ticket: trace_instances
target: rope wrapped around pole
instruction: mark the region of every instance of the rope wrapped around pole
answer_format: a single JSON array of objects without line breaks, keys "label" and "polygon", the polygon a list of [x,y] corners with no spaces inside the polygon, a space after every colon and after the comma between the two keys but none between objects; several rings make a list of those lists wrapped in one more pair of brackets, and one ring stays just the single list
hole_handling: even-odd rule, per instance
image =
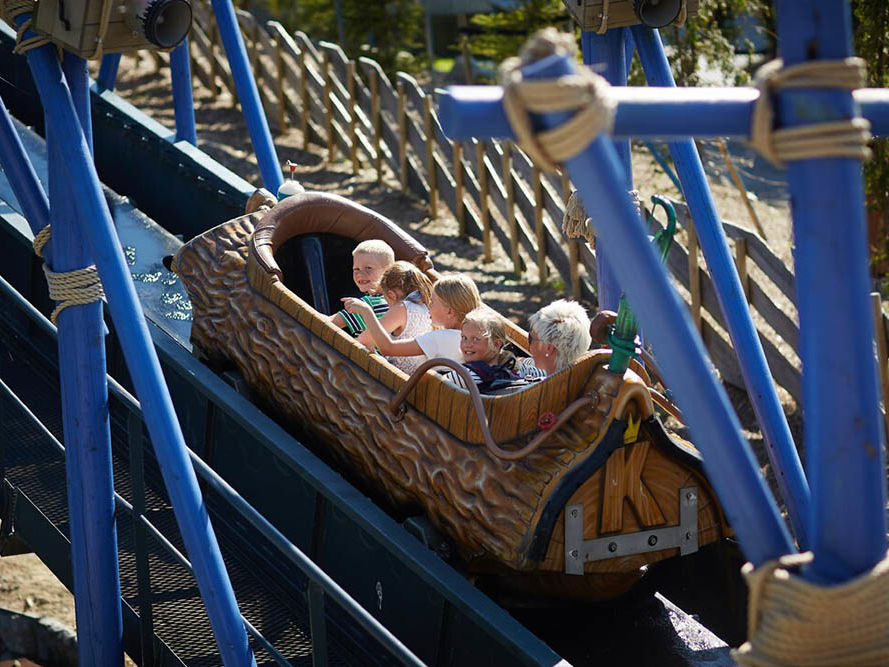
[{"label": "rope wrapped around pole", "polygon": [[[577,194],[577,190],[573,190],[567,201],[562,224],[562,231],[567,239],[573,239],[584,238],[591,246],[595,248],[595,228],[592,220],[587,214]],[[634,189],[627,191],[639,215],[642,215],[642,204],[639,191]]]},{"label": "rope wrapped around pole", "polygon": [[748,631],[749,640],[731,655],[743,667],[786,665],[805,667],[832,667],[840,665],[887,665],[889,661],[889,558],[885,558],[871,570],[846,583],[827,586],[816,585],[799,576],[799,570],[813,561],[812,552],[786,556],[765,563],[755,570],[749,562],[742,570],[749,586]]},{"label": "rope wrapped around pole", "polygon": [[15,18],[26,13],[33,13],[36,9],[36,2],[32,0],[0,0],[0,17],[7,21],[9,25],[16,29],[16,44],[13,50],[14,53],[25,54],[29,49],[38,48],[52,41],[47,37],[34,35],[26,40],[23,35],[30,29],[32,21],[30,16],[16,28]]},{"label": "rope wrapped around pole", "polygon": [[[104,290],[96,266],[92,265],[71,271],[56,273],[44,263],[43,269],[47,280],[50,298],[57,302],[50,318],[53,324],[57,324],[58,316],[65,308],[76,305],[85,305],[105,298]],[[51,227],[47,224],[34,238],[33,245],[35,253],[42,258],[42,249],[51,238]]]},{"label": "rope wrapped around pole", "polygon": [[[523,81],[521,68],[551,55],[576,56],[577,50],[573,35],[560,33],[554,28],[547,28],[536,33],[522,49],[518,57],[509,58],[500,65],[500,78],[504,91],[503,104],[508,119],[517,137],[517,142],[537,166],[547,171],[557,171],[557,165],[577,155],[602,132],[608,132],[612,129],[616,103],[610,95],[610,85],[603,77],[586,68],[580,70],[575,74],[563,76],[553,80]],[[552,130],[535,133],[528,113],[575,112],[569,120]]]},{"label": "rope wrapped around pole", "polygon": [[871,138],[870,122],[863,118],[853,118],[810,124],[792,128],[774,129],[775,114],[772,104],[772,96],[784,90],[799,89],[845,89],[852,90],[864,87],[866,68],[864,60],[855,56],[838,60],[819,60],[785,67],[780,59],[769,62],[758,70],[754,83],[760,92],[754,111],[751,129],[751,146],[775,165],[783,168],[790,161],[834,157],[867,160],[872,154],[867,145]]}]

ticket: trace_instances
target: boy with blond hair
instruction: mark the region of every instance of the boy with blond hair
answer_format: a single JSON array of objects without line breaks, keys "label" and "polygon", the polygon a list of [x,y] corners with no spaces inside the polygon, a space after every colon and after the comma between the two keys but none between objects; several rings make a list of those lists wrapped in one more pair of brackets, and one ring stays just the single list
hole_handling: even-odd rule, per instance
[{"label": "boy with blond hair", "polygon": [[[394,252],[386,242],[375,239],[360,242],[353,251],[353,280],[363,295],[361,299],[369,305],[377,318],[381,317],[387,312],[389,307],[380,289],[380,281],[383,274],[395,261]],[[331,316],[330,321],[340,328],[344,328],[355,337],[367,329],[367,325],[361,314],[348,312],[344,309]]]}]

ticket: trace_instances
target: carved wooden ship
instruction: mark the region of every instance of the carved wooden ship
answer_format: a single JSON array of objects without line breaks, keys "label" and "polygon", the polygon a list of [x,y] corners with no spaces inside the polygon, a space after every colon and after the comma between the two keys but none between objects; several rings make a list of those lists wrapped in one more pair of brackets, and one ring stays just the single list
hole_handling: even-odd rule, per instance
[{"label": "carved wooden ship", "polygon": [[[696,448],[667,432],[654,411],[645,371],[636,364],[622,378],[607,370],[610,350],[589,351],[566,370],[512,394],[479,396],[443,380],[435,371],[419,372],[410,378],[379,355],[370,353],[313,307],[313,300],[339,305],[338,297],[351,292],[350,252],[362,239],[381,238],[392,246],[398,259],[407,260],[435,275],[427,252],[393,223],[370,210],[335,195],[306,193],[288,198],[265,212],[248,214],[213,228],[184,245],[173,259],[171,268],[182,278],[194,306],[193,341],[209,357],[234,363],[263,402],[286,424],[311,431],[347,469],[399,508],[421,508],[432,524],[453,541],[459,558],[469,573],[495,576],[512,590],[579,599],[604,599],[626,591],[640,576],[645,564],[693,551],[722,537],[729,528],[702,471]],[[508,336],[515,345],[527,350],[527,333],[513,325]]]}]

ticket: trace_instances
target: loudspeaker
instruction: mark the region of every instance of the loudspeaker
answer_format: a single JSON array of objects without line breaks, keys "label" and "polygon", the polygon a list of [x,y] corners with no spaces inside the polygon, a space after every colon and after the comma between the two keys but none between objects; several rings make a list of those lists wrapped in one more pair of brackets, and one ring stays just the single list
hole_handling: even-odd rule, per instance
[{"label": "loudspeaker", "polygon": [[187,35],[192,23],[192,8],[189,0],[38,0],[33,25],[34,31],[48,37],[56,44],[66,50],[88,59],[106,53],[121,53],[144,49],[170,49],[178,45]]},{"label": "loudspeaker", "polygon": [[660,28],[668,25],[674,22],[678,16],[681,9],[681,0],[633,0],[633,8],[636,15],[642,24],[651,28]]}]

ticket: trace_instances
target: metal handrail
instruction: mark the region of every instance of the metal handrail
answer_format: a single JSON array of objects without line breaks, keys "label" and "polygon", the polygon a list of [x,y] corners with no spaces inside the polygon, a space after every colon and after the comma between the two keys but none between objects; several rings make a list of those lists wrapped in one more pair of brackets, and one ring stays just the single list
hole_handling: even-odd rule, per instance
[{"label": "metal handrail", "polygon": [[[189,448],[188,453],[197,474],[203,479],[248,522],[255,528],[283,555],[335,602],[390,653],[406,665],[423,665],[424,663],[297,547],[293,544],[212,469]],[[56,328],[4,279],[0,276],[0,290],[8,294],[27,315],[47,333],[56,336]],[[40,429],[58,451],[64,455],[64,446],[17,395],[0,378],[0,390],[12,399]],[[108,381],[109,393],[119,399],[126,409],[136,414],[141,414],[140,402],[114,379],[109,374]],[[140,520],[179,563],[191,571],[190,563],[144,515],[139,514]],[[279,654],[274,648],[242,615],[245,625],[265,648],[272,647],[270,653],[278,659]],[[116,501],[133,514],[133,506],[115,492]],[[286,660],[281,664],[290,664]]]}]

